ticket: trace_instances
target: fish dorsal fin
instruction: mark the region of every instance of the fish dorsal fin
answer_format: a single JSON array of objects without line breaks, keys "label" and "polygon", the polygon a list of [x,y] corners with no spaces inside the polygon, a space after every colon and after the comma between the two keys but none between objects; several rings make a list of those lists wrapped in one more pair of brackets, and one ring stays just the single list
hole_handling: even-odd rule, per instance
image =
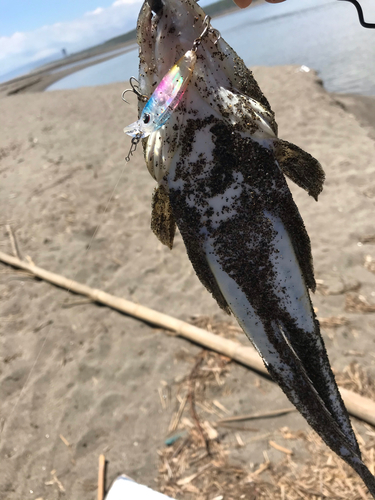
[{"label": "fish dorsal fin", "polygon": [[299,186],[307,191],[310,196],[317,200],[318,196],[322,191],[325,178],[324,172],[319,162],[308,153],[295,145],[283,140],[278,139],[274,141],[275,155],[278,162],[283,173]]},{"label": "fish dorsal fin", "polygon": [[167,190],[162,184],[153,192],[151,223],[151,228],[154,233],[161,242],[162,243],[172,249],[176,226],[175,220],[172,211]]}]

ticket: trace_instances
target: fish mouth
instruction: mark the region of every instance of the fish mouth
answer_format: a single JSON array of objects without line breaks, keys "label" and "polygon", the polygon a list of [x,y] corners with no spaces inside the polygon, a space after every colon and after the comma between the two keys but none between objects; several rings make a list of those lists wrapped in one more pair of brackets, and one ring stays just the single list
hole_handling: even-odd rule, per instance
[{"label": "fish mouth", "polygon": [[141,92],[149,97],[157,85],[170,69],[182,56],[186,52],[192,49],[194,40],[202,34],[205,26],[204,22],[205,14],[201,7],[193,0],[145,0],[140,12],[137,25],[137,38],[140,49],[139,83]]},{"label": "fish mouth", "polygon": [[156,14],[160,14],[163,8],[163,4],[162,0],[146,0],[152,11],[153,12]]},{"label": "fish mouth", "polygon": [[[206,14],[195,0],[145,0],[140,12],[137,25],[137,39],[139,47],[139,91],[149,99],[159,83],[182,56],[192,49],[196,51],[197,57],[193,73],[185,93],[183,102],[174,110],[173,115],[162,128],[149,136],[143,144],[147,167],[154,178],[160,182],[169,169],[173,157],[176,152],[169,146],[178,143],[180,132],[185,124],[198,112],[207,118],[213,116],[218,120],[226,120],[228,124],[236,124],[239,130],[248,133],[250,127],[255,140],[265,141],[274,139],[277,134],[277,128],[271,108],[254,80],[247,78],[249,72],[244,63],[227,43],[221,39],[217,31],[207,28]],[[141,116],[145,103],[139,99],[138,104],[138,116]],[[199,45],[193,45],[199,39]],[[159,135],[156,142],[155,134]],[[158,144],[164,147],[154,147]]]}]

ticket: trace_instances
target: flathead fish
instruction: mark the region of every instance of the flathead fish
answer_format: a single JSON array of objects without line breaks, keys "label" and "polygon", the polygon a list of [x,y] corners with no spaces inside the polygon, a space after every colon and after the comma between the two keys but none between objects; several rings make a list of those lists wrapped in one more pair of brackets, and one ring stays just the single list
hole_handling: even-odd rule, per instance
[{"label": "flathead fish", "polygon": [[[280,386],[290,400],[329,447],[357,471],[375,498],[375,480],[364,464],[348,415],[338,390],[310,299],[309,290],[315,290],[310,241],[301,217],[286,183],[285,174],[316,199],[323,188],[324,173],[319,163],[311,156],[296,146],[278,138],[274,113],[251,73],[237,54],[215,31],[208,31],[195,50],[196,59],[183,95],[164,122],[157,107],[152,108],[157,119],[145,132],[127,127],[138,139],[142,137],[147,168],[158,184],[153,200],[152,228],[161,242],[172,248],[176,223],[182,236],[191,262],[200,280],[227,313],[232,313],[261,356],[271,376]],[[205,13],[194,0],[146,0],[138,18],[137,32],[140,54],[139,90],[149,98],[165,77],[205,30]],[[139,100],[139,117],[144,117],[145,102]]]}]

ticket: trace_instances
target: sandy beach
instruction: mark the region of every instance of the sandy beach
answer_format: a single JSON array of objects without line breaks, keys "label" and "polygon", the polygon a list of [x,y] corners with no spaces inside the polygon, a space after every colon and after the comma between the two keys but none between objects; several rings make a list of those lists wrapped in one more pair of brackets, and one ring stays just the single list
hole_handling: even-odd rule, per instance
[{"label": "sandy beach", "polygon": [[[108,484],[121,472],[148,486],[168,492],[164,445],[170,423],[185,394],[186,383],[201,355],[212,374],[195,408],[201,422],[213,422],[226,416],[270,411],[291,406],[280,389],[267,378],[218,356],[210,361],[199,346],[36,279],[0,263],[0,416],[1,440],[0,497],[5,500],[95,499],[98,455],[104,453],[108,461]],[[216,325],[222,334],[246,345],[247,339],[232,327],[234,320],[226,316],[196,278],[179,233],[172,252],[160,244],[150,229],[150,206],[154,183],[144,164],[140,147],[129,163],[123,161],[131,143],[121,129],[136,119],[135,108],[120,101],[127,83],[64,91],[27,93],[6,96],[1,99],[0,170],[0,251],[13,253],[6,227],[11,226],[22,258],[51,271],[187,321]],[[279,127],[279,136],[305,149],[320,161],[328,177],[318,203],[295,185],[289,184],[311,238],[318,291],[312,298],[319,318],[341,318],[336,327],[323,322],[323,334],[333,368],[341,377],[349,365],[357,362],[371,380],[375,375],[375,313],[368,312],[375,303],[375,98],[327,94],[314,72],[302,73],[295,67],[254,68],[255,76],[275,111]],[[248,422],[248,430],[216,427],[216,442],[224,449],[227,466],[251,474],[269,459],[269,465],[249,482],[238,480],[246,498],[264,498],[261,481],[272,483],[272,472],[289,457],[296,464],[295,473],[311,459],[306,442],[297,433],[309,433],[309,427],[298,413]],[[374,447],[375,430],[354,419],[362,449]],[[181,484],[180,499],[219,498],[220,490],[208,497],[193,492],[199,478]],[[179,425],[186,430],[195,423],[187,403]],[[292,451],[292,456],[270,445],[270,441]],[[234,490],[221,498],[243,498]],[[274,498],[282,498],[282,489],[276,485]],[[193,473],[187,469],[177,477],[184,478]],[[357,492],[347,499],[361,498]],[[327,449],[320,448],[323,459]],[[295,498],[284,491],[285,498]]]}]

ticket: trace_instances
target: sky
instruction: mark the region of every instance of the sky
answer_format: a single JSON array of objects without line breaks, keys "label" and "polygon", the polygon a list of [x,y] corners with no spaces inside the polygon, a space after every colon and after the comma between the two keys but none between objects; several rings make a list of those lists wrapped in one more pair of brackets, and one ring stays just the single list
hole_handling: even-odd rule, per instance
[{"label": "sky", "polygon": [[0,75],[31,62],[55,55],[61,54],[63,47],[70,53],[101,42],[135,28],[136,19],[143,0],[15,0],[0,0]]},{"label": "sky", "polygon": [[[69,53],[78,51],[124,33],[136,27],[136,20],[143,0],[0,0],[0,75],[4,75],[15,69],[42,59],[60,56],[64,47]],[[215,0],[203,0],[200,5],[207,5]]]}]

